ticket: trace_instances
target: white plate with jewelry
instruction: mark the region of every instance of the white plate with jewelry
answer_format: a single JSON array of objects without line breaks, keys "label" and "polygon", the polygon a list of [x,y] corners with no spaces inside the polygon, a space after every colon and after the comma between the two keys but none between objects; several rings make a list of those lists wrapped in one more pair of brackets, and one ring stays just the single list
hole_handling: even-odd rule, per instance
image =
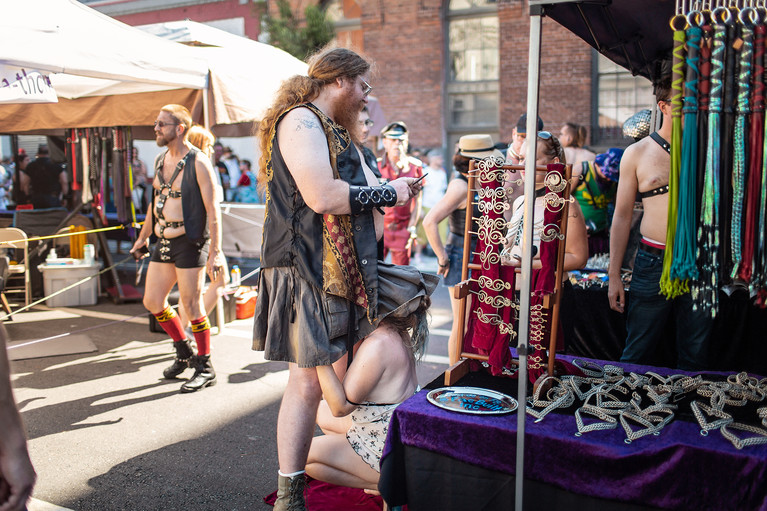
[{"label": "white plate with jewelry", "polygon": [[518,406],[517,400],[509,396],[499,392],[487,389],[472,387],[444,387],[430,391],[427,395],[427,400],[435,406],[448,410],[462,413],[482,415],[493,415],[510,413],[516,410]]}]

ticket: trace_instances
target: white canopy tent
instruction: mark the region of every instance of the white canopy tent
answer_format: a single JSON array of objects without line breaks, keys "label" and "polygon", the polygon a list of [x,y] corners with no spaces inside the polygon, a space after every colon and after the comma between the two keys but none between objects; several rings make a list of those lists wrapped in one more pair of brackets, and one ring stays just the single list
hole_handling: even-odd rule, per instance
[{"label": "white canopy tent", "polygon": [[[258,122],[271,104],[274,95],[284,80],[298,74],[305,75],[307,71],[307,64],[278,48],[242,37],[196,22],[186,20],[141,26],[140,29],[164,39],[192,46],[196,53],[207,61],[211,74],[212,108],[216,115],[214,125]],[[217,134],[224,134],[222,128],[217,130]]]},{"label": "white canopy tent", "polygon": [[146,127],[134,131],[134,136],[152,136],[150,128],[159,106],[171,102],[186,105],[197,122],[208,125],[219,135],[238,136],[251,134],[253,123],[260,119],[283,80],[293,75],[306,73],[306,64],[279,49],[191,21],[147,25],[143,30],[126,25],[72,0],[29,0],[10,4],[0,20],[0,64],[32,68],[50,74],[51,80],[60,101],[53,105],[0,105],[0,133],[48,132],[72,127],[123,126]]},{"label": "white canopy tent", "polygon": [[[73,0],[26,0],[22,2],[5,2],[0,20],[0,64],[32,69],[51,74],[51,81],[61,100],[57,104],[7,105],[0,107],[0,132],[11,133],[42,131],[78,127],[150,124],[156,114],[156,101],[149,118],[141,112],[142,94],[160,92],[163,100],[180,96],[187,102],[208,86],[208,65],[193,49],[168,42],[106,16]],[[123,94],[132,93],[127,107],[114,103],[113,99],[86,97],[93,95],[94,89],[106,83],[120,83],[124,85]],[[80,83],[80,90],[67,89],[66,83]]]},{"label": "white canopy tent", "polygon": [[152,85],[155,90],[186,88],[203,89],[207,82],[207,63],[188,49],[170,44],[89,8],[75,0],[26,0],[22,2],[7,2],[3,9],[3,15],[0,19],[0,62],[21,67],[27,67],[58,74],[63,77],[80,76]]}]

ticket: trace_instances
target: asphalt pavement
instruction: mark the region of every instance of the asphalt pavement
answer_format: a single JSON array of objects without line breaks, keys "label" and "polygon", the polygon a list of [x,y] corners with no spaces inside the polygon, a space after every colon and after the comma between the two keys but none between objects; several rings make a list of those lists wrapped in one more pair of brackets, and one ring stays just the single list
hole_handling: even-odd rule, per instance
[{"label": "asphalt pavement", "polygon": [[[30,453],[39,477],[29,511],[46,511],[64,508],[78,511],[135,510],[249,510],[272,509],[261,500],[277,488],[276,418],[287,379],[287,363],[264,361],[262,354],[251,350],[252,319],[235,320],[225,325],[221,333],[213,337],[212,361],[218,376],[218,384],[193,394],[180,394],[181,381],[162,380],[162,370],[172,362],[172,344],[165,334],[150,332],[148,317],[140,302],[116,304],[102,294],[96,306],[61,308],[36,307],[5,323],[11,343],[9,354],[13,359],[31,349],[43,355],[68,350],[92,350],[82,353],[43,356],[12,361],[12,378],[17,401],[28,431]],[[426,356],[417,369],[422,387],[447,369],[447,338],[452,322],[448,291],[441,284],[433,296],[431,335]],[[435,271],[437,264],[434,258],[425,258],[417,264],[425,271]],[[256,267],[251,260],[235,260],[245,276]],[[130,280],[132,263],[121,270],[121,275]]]}]

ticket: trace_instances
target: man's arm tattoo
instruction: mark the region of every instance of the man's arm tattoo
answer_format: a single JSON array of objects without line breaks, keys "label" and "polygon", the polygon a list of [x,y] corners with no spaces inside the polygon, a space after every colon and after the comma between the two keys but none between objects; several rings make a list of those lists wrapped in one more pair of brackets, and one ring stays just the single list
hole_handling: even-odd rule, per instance
[{"label": "man's arm tattoo", "polygon": [[309,118],[298,119],[298,123],[296,127],[296,131],[300,131],[302,128],[309,129],[319,128],[319,123],[315,119]]}]

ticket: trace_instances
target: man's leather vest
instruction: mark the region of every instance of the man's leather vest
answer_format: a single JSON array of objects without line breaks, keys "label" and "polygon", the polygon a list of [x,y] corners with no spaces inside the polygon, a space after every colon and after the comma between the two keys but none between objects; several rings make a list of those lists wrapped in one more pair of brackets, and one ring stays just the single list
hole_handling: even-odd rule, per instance
[{"label": "man's leather vest", "polygon": [[[267,165],[266,204],[261,257],[261,267],[294,267],[299,276],[321,290],[328,290],[323,278],[323,267],[329,256],[327,243],[323,236],[324,217],[307,206],[281,154],[277,138],[277,125],[290,110],[286,110],[276,123],[271,136],[269,161]],[[372,211],[350,217],[352,239],[368,302],[368,317],[372,319],[377,314],[378,292],[377,245]],[[295,106],[310,108],[318,117],[328,138],[328,146],[339,177],[351,185],[368,186],[359,156],[346,130],[334,122],[312,104],[308,103]]]}]

